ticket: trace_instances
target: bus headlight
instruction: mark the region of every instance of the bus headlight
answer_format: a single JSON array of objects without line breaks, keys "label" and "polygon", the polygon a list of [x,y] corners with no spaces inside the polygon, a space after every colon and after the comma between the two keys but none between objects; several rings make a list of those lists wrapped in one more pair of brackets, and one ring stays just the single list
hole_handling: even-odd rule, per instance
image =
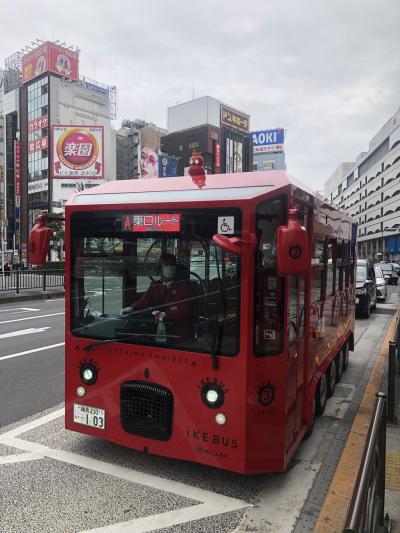
[{"label": "bus headlight", "polygon": [[226,415],[222,413],[218,413],[215,418],[216,423],[219,425],[223,425],[225,424],[227,419],[226,420]]},{"label": "bus headlight", "polygon": [[78,388],[77,386],[76,392],[77,396],[81,397],[85,396],[86,392],[85,388],[81,386],[79,386]]},{"label": "bus headlight", "polygon": [[80,371],[80,375],[81,379],[85,384],[90,385],[96,383],[97,379],[97,369],[93,364],[89,363],[85,363],[81,365]]},{"label": "bus headlight", "polygon": [[224,392],[221,386],[215,383],[207,383],[202,386],[201,391],[201,397],[206,406],[213,409],[220,407],[224,402]]}]

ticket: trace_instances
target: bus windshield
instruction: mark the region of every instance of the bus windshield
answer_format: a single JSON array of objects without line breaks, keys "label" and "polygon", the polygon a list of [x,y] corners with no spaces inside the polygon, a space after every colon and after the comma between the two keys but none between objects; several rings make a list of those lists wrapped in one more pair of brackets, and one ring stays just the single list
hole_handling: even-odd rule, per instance
[{"label": "bus windshield", "polygon": [[239,348],[240,271],[241,261],[240,256],[226,253],[213,243],[212,238],[215,233],[226,233],[231,236],[241,236],[242,220],[240,210],[235,208],[189,210],[80,212],[71,214],[71,326],[73,335],[99,341],[99,344],[112,341],[223,355],[235,355]]}]

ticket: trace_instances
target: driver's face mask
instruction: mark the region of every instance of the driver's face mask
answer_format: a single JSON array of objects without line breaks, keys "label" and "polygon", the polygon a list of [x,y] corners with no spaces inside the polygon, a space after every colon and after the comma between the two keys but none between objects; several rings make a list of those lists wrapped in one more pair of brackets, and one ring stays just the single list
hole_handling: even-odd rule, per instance
[{"label": "driver's face mask", "polygon": [[176,267],[172,265],[164,265],[162,268],[162,276],[165,281],[170,281],[174,280],[176,271]]}]

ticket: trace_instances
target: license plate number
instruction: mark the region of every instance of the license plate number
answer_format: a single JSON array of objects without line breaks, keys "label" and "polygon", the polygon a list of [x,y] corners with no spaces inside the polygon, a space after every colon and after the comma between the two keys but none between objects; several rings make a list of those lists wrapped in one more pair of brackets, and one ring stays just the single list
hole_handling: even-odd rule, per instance
[{"label": "license plate number", "polygon": [[74,422],[80,424],[104,430],[105,428],[105,410],[89,406],[78,404],[74,404]]}]

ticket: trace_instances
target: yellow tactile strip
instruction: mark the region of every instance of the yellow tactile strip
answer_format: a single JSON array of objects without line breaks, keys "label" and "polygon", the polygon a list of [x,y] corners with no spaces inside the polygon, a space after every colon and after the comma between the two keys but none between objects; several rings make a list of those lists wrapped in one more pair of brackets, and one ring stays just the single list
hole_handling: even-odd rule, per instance
[{"label": "yellow tactile strip", "polygon": [[400,490],[400,454],[398,453],[388,452],[386,456],[386,465],[385,488],[393,490]]},{"label": "yellow tactile strip", "polygon": [[315,527],[314,531],[318,533],[342,533],[354,486],[360,466],[376,401],[376,394],[380,389],[385,366],[387,364],[389,349],[389,341],[393,338],[397,317],[397,313],[393,318],[371,375],[358,412],[355,418],[333,479]]}]

